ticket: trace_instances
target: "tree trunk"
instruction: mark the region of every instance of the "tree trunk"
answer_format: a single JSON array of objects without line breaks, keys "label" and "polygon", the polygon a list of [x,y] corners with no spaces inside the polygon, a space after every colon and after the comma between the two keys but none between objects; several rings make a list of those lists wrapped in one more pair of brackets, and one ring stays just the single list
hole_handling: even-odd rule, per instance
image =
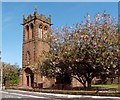
[{"label": "tree trunk", "polygon": [[88,84],[88,88],[92,87],[91,86],[91,82],[89,83]]},{"label": "tree trunk", "polygon": [[89,79],[87,82],[87,87],[90,88],[91,88],[91,81],[93,80]]},{"label": "tree trunk", "polygon": [[83,83],[84,88],[86,88],[86,83]]}]

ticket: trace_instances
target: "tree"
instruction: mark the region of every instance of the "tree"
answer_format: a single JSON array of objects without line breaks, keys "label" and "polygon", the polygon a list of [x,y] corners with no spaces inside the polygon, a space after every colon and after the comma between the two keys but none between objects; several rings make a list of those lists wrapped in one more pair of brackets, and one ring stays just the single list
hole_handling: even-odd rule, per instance
[{"label": "tree", "polygon": [[13,65],[8,64],[4,63],[2,63],[3,73],[3,84],[8,86],[11,85],[17,85],[18,83],[19,78],[18,76],[19,72],[18,74],[19,69],[17,64]]},{"label": "tree", "polygon": [[[55,76],[59,73],[67,72],[70,77],[72,76],[72,77],[76,79],[81,83],[82,83],[84,87],[91,87],[91,83],[94,77],[96,77],[99,75],[108,74],[109,77],[110,73],[115,74],[119,66],[119,59],[118,52],[119,54],[118,28],[114,20],[110,15],[105,12],[101,15],[99,13],[95,15],[95,18],[92,22],[90,19],[90,15],[85,16],[86,21],[80,24],[76,24],[72,26],[68,27],[68,26],[61,28],[54,29],[52,33],[47,40],[50,47],[50,51],[46,54],[45,60],[43,62],[42,69],[45,74],[45,75],[52,76],[57,77]],[[115,71],[112,70],[114,69]]]}]

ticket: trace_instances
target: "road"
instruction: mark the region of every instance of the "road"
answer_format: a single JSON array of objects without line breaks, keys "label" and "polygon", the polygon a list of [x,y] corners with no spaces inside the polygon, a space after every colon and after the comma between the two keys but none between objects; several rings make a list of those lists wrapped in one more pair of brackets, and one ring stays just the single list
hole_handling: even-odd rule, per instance
[{"label": "road", "polygon": [[58,94],[48,93],[34,92],[25,91],[17,90],[3,90],[5,91],[0,91],[0,94],[2,94],[2,100],[34,100],[32,99],[37,100],[120,100],[120,97],[112,97],[98,96],[90,96],[76,95],[72,95]]}]

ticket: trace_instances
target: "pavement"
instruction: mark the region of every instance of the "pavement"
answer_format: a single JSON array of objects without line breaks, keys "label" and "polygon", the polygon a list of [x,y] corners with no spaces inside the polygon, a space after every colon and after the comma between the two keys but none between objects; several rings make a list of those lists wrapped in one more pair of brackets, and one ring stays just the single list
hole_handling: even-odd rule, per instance
[{"label": "pavement", "polygon": [[35,92],[26,91],[16,90],[3,90],[5,91],[0,91],[0,93],[2,96],[2,100],[120,100],[120,97],[114,97],[100,96],[92,96],[78,95],[74,95],[60,94],[47,93]]}]

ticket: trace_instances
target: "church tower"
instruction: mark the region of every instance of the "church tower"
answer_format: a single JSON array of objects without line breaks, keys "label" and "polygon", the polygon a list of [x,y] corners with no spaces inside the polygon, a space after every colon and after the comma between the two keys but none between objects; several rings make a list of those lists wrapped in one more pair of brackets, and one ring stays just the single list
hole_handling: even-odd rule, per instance
[{"label": "church tower", "polygon": [[38,86],[42,88],[43,87],[49,87],[51,86],[53,82],[46,78],[42,75],[40,73],[34,72],[35,64],[39,59],[39,57],[42,53],[44,51],[48,52],[49,50],[49,46],[45,40],[46,40],[48,35],[50,31],[51,23],[51,17],[50,15],[47,19],[44,15],[41,14],[40,16],[37,12],[37,10],[36,7],[33,16],[31,13],[26,19],[23,15],[23,24],[22,22],[23,28],[23,36],[22,53],[22,70],[20,74],[20,76],[19,87],[23,87],[25,88],[30,87],[34,87]]}]

